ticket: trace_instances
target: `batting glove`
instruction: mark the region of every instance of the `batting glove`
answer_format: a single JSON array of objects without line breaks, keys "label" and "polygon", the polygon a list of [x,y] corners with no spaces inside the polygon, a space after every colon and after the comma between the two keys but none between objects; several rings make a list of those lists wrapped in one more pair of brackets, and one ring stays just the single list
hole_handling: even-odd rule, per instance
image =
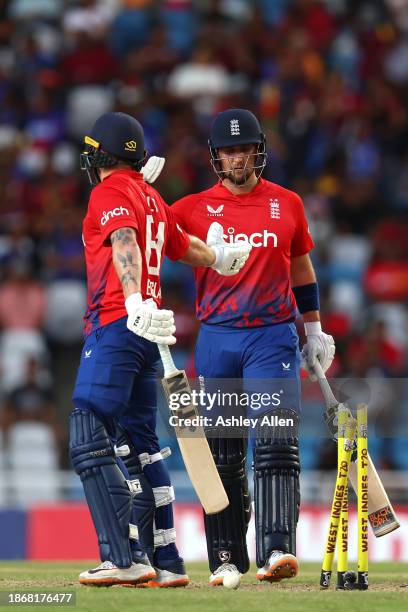
[{"label": "batting glove", "polygon": [[127,327],[131,332],[152,342],[168,345],[172,345],[176,343],[176,338],[174,335],[176,328],[174,322],[174,314],[172,310],[157,309],[156,303],[151,299],[144,301],[140,293],[133,293],[125,300],[125,306],[128,314]]},{"label": "batting glove", "polygon": [[252,247],[248,242],[243,240],[228,244],[224,239],[222,226],[217,221],[210,225],[207,236],[207,245],[211,247],[215,254],[216,258],[214,264],[210,267],[222,275],[229,276],[237,274],[241,270],[248,258]]},{"label": "batting glove", "polygon": [[302,360],[301,367],[308,371],[311,380],[316,382],[317,378],[313,371],[314,364],[318,358],[324,373],[331,366],[335,353],[335,344],[332,336],[324,333],[322,331],[320,322],[305,322],[305,331],[307,340],[302,350]]},{"label": "batting glove", "polygon": [[159,176],[164,166],[165,162],[165,158],[155,156],[151,156],[148,160],[145,165],[141,168],[141,172],[143,175],[145,181],[151,184],[154,183]]}]

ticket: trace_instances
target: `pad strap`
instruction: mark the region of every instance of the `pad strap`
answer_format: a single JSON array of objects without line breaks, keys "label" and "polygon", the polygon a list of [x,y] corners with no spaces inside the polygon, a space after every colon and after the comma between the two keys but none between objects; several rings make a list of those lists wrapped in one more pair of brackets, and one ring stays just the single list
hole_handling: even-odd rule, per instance
[{"label": "pad strap", "polygon": [[115,455],[118,457],[125,457],[129,455],[130,453],[130,449],[128,445],[124,445],[120,446],[115,445],[114,447]]},{"label": "pad strap", "polygon": [[147,465],[152,464],[156,462],[164,459],[171,455],[171,450],[169,447],[165,447],[158,452],[153,454],[146,453],[142,453],[138,455],[142,468],[143,468]]},{"label": "pad strap", "polygon": [[128,480],[126,480],[129,489],[132,494],[137,495],[142,493],[143,489],[139,477],[138,479]]},{"label": "pad strap", "polygon": [[[153,532],[155,509],[155,497],[151,486],[147,478],[143,472],[142,466],[132,442],[123,428],[119,428],[116,452],[120,449],[121,455],[129,474],[130,478],[127,482],[129,488],[132,493],[132,523],[138,526],[139,540],[142,549],[148,556],[151,562],[153,560],[154,546],[154,536]],[[125,453],[124,449],[130,451]]]},{"label": "pad strap", "polygon": [[174,527],[167,529],[155,529],[154,534],[154,544],[155,548],[159,547],[163,547],[173,543],[176,541],[176,530]]},{"label": "pad strap", "polygon": [[173,486],[161,486],[159,487],[155,487],[152,489],[154,495],[156,508],[162,507],[167,505],[171,503],[175,500],[175,494]]},{"label": "pad strap", "polygon": [[129,525],[129,539],[134,540],[139,540],[139,536],[138,527],[135,525],[131,523]]}]

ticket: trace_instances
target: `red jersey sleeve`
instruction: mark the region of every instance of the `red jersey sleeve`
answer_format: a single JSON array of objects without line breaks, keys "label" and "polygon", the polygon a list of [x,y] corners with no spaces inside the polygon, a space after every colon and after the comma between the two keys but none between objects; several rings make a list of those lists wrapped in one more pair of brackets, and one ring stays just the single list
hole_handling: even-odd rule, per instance
[{"label": "red jersey sleeve", "polygon": [[165,205],[168,227],[168,234],[166,242],[165,253],[170,260],[177,260],[183,258],[190,245],[190,239],[188,235],[176,220],[170,208],[166,205]]},{"label": "red jersey sleeve", "polygon": [[306,217],[303,203],[301,199],[297,194],[294,194],[294,213],[296,221],[296,230],[291,245],[291,257],[298,257],[308,253],[315,246],[309,230],[308,223]]},{"label": "red jersey sleeve", "polygon": [[171,205],[171,210],[176,220],[182,227],[186,231],[191,233],[190,222],[194,208],[195,201],[192,196],[185,196]]},{"label": "red jersey sleeve", "polygon": [[96,226],[100,228],[102,242],[105,242],[113,231],[122,227],[131,227],[138,231],[138,224],[134,212],[134,206],[130,202],[127,195],[118,189],[102,183],[92,191],[89,204],[89,212]]}]

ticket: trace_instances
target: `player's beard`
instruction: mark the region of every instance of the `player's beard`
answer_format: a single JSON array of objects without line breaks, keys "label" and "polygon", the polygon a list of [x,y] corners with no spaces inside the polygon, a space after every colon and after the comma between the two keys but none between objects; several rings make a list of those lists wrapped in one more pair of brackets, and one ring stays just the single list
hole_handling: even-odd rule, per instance
[{"label": "player's beard", "polygon": [[223,178],[227,179],[236,185],[244,185],[248,180],[251,176],[253,174],[254,170],[253,168],[244,168],[244,170],[240,178],[237,178],[236,174],[237,170],[234,170],[226,171]]},{"label": "player's beard", "polygon": [[[251,154],[246,157],[243,167],[234,169],[226,169],[224,172],[224,179],[227,179],[234,184],[238,186],[243,185],[247,182],[254,172],[255,170],[252,158],[255,160],[257,154],[253,155]],[[243,173],[238,178],[237,172]]]}]

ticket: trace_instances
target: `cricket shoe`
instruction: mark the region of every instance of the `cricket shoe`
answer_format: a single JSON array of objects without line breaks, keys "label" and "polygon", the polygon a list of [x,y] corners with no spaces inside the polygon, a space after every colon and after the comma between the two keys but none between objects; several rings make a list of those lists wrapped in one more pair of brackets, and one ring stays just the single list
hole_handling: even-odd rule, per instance
[{"label": "cricket shoe", "polygon": [[142,564],[148,566],[149,566],[153,569],[150,562],[149,558],[147,554],[142,552],[143,551],[135,551],[133,552],[132,553],[132,561],[136,564]]},{"label": "cricket shoe", "polygon": [[109,586],[116,585],[133,586],[145,583],[154,578],[156,574],[153,568],[146,565],[133,563],[129,568],[121,568],[109,561],[105,561],[97,567],[81,573],[79,577],[79,582],[84,585],[91,586]]},{"label": "cricket shoe", "polygon": [[161,567],[155,566],[156,577],[151,580],[147,583],[147,587],[159,588],[180,587],[184,587],[189,584],[190,580],[186,572],[183,560],[180,558],[167,561],[160,560]]},{"label": "cricket shoe", "polygon": [[277,550],[272,552],[268,559],[268,560],[264,567],[258,569],[256,576],[259,581],[278,582],[285,578],[291,578],[297,575],[299,568],[297,558],[292,554]]},{"label": "cricket shoe", "polygon": [[210,586],[222,586],[224,578],[227,575],[233,574],[238,576],[240,581],[242,575],[234,564],[224,563],[218,567],[210,576],[209,581]]}]

